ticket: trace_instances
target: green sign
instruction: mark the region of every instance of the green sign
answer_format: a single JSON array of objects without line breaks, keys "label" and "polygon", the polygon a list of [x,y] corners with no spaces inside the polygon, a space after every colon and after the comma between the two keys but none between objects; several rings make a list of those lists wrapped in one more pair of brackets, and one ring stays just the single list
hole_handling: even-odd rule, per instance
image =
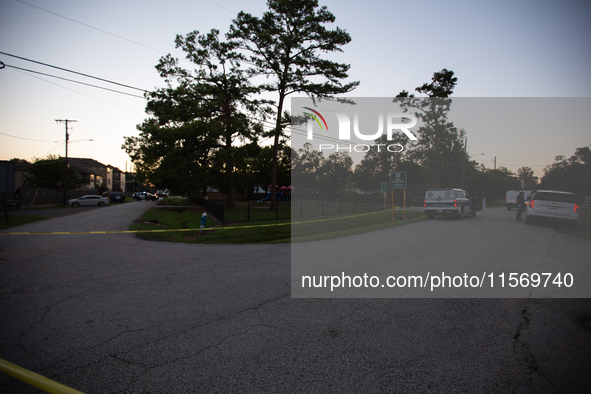
[{"label": "green sign", "polygon": [[396,172],[390,173],[390,188],[393,189],[406,189],[407,187],[407,175],[405,171],[401,171],[403,172]]},{"label": "green sign", "polygon": [[388,190],[388,183],[386,182],[381,182],[381,191],[382,193],[386,193]]}]

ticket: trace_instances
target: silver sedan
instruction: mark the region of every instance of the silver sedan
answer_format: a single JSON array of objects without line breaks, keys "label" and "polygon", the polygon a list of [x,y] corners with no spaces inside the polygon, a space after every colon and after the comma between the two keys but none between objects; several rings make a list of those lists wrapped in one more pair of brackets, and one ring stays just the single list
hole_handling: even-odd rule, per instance
[{"label": "silver sedan", "polygon": [[74,207],[79,206],[103,206],[109,203],[108,199],[98,195],[87,195],[74,199],[68,200],[67,204]]}]

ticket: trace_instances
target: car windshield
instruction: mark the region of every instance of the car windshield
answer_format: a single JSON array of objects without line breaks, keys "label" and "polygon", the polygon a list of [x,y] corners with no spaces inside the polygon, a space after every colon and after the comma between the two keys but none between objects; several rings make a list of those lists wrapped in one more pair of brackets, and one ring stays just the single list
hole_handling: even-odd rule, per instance
[{"label": "car windshield", "polygon": [[535,194],[533,200],[540,200],[557,202],[570,203],[576,203],[575,195],[571,194],[558,193],[546,192],[539,192]]}]

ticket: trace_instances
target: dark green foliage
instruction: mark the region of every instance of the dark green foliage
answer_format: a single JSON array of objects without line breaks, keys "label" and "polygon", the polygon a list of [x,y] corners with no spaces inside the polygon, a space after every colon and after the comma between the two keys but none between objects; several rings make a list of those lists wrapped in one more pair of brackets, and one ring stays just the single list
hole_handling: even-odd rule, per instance
[{"label": "dark green foliage", "polygon": [[283,130],[284,102],[286,96],[295,92],[302,93],[318,98],[326,98],[337,94],[349,92],[357,86],[358,82],[342,84],[341,80],[347,78],[350,66],[321,58],[321,53],[342,52],[341,47],[351,41],[350,35],[338,27],[334,30],[328,30],[324,25],[335,22],[335,16],[324,6],[319,8],[317,0],[268,0],[269,10],[260,18],[241,11],[233,22],[228,37],[237,40],[241,48],[249,53],[248,61],[252,66],[249,70],[250,76],[265,76],[269,79],[259,87],[264,91],[277,92],[278,96],[276,107],[276,120],[273,132],[274,141],[271,173],[272,195],[271,209],[275,209],[275,186],[277,179],[278,151]]},{"label": "dark green foliage", "polygon": [[419,164],[415,154],[412,150],[412,145],[409,146],[407,137],[397,132],[392,141],[387,141],[386,136],[382,136],[375,140],[375,144],[382,144],[397,143],[408,148],[399,153],[393,154],[385,149],[375,149],[369,150],[362,161],[355,168],[354,179],[357,187],[366,192],[373,192],[380,191],[380,182],[389,182],[390,173],[394,172],[403,171],[407,171],[408,188],[421,194],[426,185],[427,170]]},{"label": "dark green foliage", "polygon": [[534,173],[532,169],[528,167],[523,167],[518,170],[517,174],[519,178],[523,185],[523,190],[531,190],[537,188],[538,182],[538,177],[534,176]]},{"label": "dark green foliage", "polygon": [[177,192],[195,195],[201,190],[205,191],[208,186],[216,186],[227,194],[226,205],[233,206],[235,164],[243,150],[235,146],[235,140],[246,142],[255,140],[262,129],[254,125],[243,111],[256,112],[260,102],[248,98],[251,94],[257,92],[257,88],[252,86],[241,68],[242,55],[236,52],[237,43],[230,41],[224,42],[219,40],[219,31],[215,29],[204,36],[197,31],[176,38],[176,47],[184,50],[187,59],[197,66],[195,70],[188,70],[179,66],[178,60],[169,55],[162,57],[156,67],[168,86],[148,94],[147,112],[153,116],[139,125],[140,137],[127,137],[123,147],[135,163],[139,178],[148,180],[158,188],[168,188]]},{"label": "dark green foliage", "polygon": [[[45,159],[37,159],[34,163],[30,165],[25,175],[23,184],[26,186],[36,187],[57,188],[63,188],[65,179],[65,159],[60,156],[54,156],[50,155]],[[77,189],[83,182],[82,178],[77,175],[73,167],[68,167],[68,182],[67,189]]]},{"label": "dark green foliage", "polygon": [[453,76],[455,72],[445,69],[434,73],[431,83],[415,88],[417,92],[426,94],[428,98],[417,98],[405,91],[401,92],[393,102],[399,103],[403,110],[410,111],[423,122],[423,126],[417,131],[418,141],[409,148],[407,155],[408,159],[421,165],[424,169],[424,178],[427,182],[426,186],[435,188],[444,187],[460,187],[462,180],[462,173],[465,156],[464,148],[465,140],[465,131],[454,126],[452,122],[448,122],[448,115],[453,101],[448,97],[452,94],[457,82],[457,78]]},{"label": "dark green foliage", "polygon": [[326,159],[321,152],[313,149],[311,144],[307,143],[303,147],[297,151],[292,151],[292,183],[297,186],[295,192],[299,194],[298,189],[318,190],[326,199],[330,200],[339,199],[339,200],[348,199],[348,195],[355,189],[353,182],[353,160],[346,152],[337,152],[330,154]]},{"label": "dark green foliage", "polygon": [[557,156],[555,163],[545,168],[545,173],[541,180],[539,188],[555,190],[568,191],[576,194],[579,201],[583,201],[585,195],[591,195],[591,145],[585,147],[577,148],[574,155],[567,159],[563,156]]},{"label": "dark green foliage", "polygon": [[472,161],[468,161],[466,165],[466,174],[465,189],[473,195],[477,192],[483,192],[486,199],[491,203],[494,201],[504,201],[507,190],[518,190],[522,188],[519,180],[515,174],[506,168],[502,167],[498,169],[486,169],[482,166],[478,166],[476,162]]}]

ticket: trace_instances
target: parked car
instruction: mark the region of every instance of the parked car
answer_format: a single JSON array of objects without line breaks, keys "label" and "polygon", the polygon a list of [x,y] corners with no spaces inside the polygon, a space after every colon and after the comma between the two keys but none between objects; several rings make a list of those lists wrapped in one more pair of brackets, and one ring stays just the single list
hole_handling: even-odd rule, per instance
[{"label": "parked car", "polygon": [[520,192],[524,192],[524,199],[526,199],[530,198],[533,194],[533,192],[528,190],[510,190],[506,192],[506,200],[505,205],[507,209],[507,210],[511,210],[513,208],[518,208],[517,204],[516,199]]},{"label": "parked car", "polygon": [[163,189],[165,190],[158,190],[155,194],[159,197],[163,197],[161,198],[167,197],[169,196],[169,192],[168,189]]},{"label": "parked car", "polygon": [[451,188],[447,188],[443,189],[427,189],[424,201],[424,211],[428,219],[433,219],[435,215],[451,215],[461,220],[468,215],[476,216],[476,208],[473,206],[471,197],[467,192],[461,189]]},{"label": "parked car", "polygon": [[569,192],[546,190],[538,190],[526,204],[526,214],[525,223],[530,224],[539,219],[548,219],[562,221],[571,224],[575,229],[578,225],[579,207],[576,201],[575,195]]},{"label": "parked car", "polygon": [[146,191],[142,192],[133,194],[133,198],[137,200],[137,201],[144,200],[150,200],[154,201],[158,199],[158,196]]},{"label": "parked car", "polygon": [[66,205],[69,205],[74,207],[79,206],[103,206],[109,203],[109,201],[107,198],[97,195],[87,195],[74,199],[68,200]]}]

